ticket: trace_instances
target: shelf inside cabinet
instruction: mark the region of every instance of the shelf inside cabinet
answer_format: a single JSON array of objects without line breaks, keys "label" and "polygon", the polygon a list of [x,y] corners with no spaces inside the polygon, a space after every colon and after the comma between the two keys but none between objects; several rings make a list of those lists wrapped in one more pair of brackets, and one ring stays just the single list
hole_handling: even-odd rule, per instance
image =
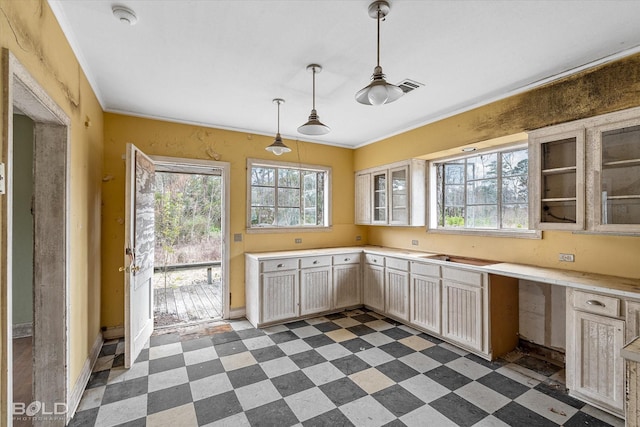
[{"label": "shelf inside cabinet", "polygon": [[608,197],[607,195],[607,200],[631,200],[640,199],[640,195],[623,195],[613,196],[609,195]]},{"label": "shelf inside cabinet", "polygon": [[640,159],[628,159],[626,160],[613,161],[607,162],[603,162],[603,168],[608,168],[629,167],[640,166]]},{"label": "shelf inside cabinet", "polygon": [[576,201],[576,197],[566,197],[562,198],[544,198],[540,200],[543,202],[561,202],[572,201]]},{"label": "shelf inside cabinet", "polygon": [[569,173],[575,173],[577,168],[575,167],[577,166],[566,166],[568,167],[563,167],[547,169],[544,169],[541,171],[543,175],[551,175]]}]

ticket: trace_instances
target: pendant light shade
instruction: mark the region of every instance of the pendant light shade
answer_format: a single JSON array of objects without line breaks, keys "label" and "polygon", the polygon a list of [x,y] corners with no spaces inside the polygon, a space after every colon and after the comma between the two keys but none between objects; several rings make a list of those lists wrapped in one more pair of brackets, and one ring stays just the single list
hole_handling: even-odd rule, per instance
[{"label": "pendant light shade", "polygon": [[273,103],[277,104],[277,133],[274,142],[269,146],[264,149],[278,156],[291,151],[291,149],[286,146],[283,142],[279,131],[280,113],[280,104],[285,102],[282,98],[273,99]]},{"label": "pendant light shade", "polygon": [[306,67],[308,71],[312,72],[313,76],[313,83],[312,108],[311,113],[307,122],[298,128],[298,132],[307,135],[322,135],[326,134],[330,132],[330,128],[321,122],[320,123],[319,117],[315,108],[315,75],[322,71],[322,67],[317,64],[311,64]]},{"label": "pendant light shade", "polygon": [[401,88],[387,82],[380,63],[380,20],[388,15],[390,8],[389,3],[384,0],[378,0],[370,4],[369,9],[369,15],[377,20],[377,64],[375,68],[371,79],[371,83],[356,93],[355,97],[358,103],[368,105],[380,105],[392,102],[400,98],[404,93]]}]

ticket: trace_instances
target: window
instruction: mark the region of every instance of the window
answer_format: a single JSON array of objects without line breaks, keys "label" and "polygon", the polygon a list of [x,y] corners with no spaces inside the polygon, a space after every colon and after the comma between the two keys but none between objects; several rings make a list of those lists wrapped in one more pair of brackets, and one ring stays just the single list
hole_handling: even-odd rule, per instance
[{"label": "window", "polygon": [[432,167],[435,168],[435,200],[430,204],[436,210],[435,221],[432,217],[432,227],[443,230],[474,230],[516,232],[529,232],[528,217],[528,151],[526,147],[512,148],[506,150],[489,152],[467,157],[432,163]]},{"label": "window", "polygon": [[324,228],[329,227],[329,188],[331,168],[322,166],[305,165],[249,159],[248,164],[249,207],[248,229],[298,228]]}]

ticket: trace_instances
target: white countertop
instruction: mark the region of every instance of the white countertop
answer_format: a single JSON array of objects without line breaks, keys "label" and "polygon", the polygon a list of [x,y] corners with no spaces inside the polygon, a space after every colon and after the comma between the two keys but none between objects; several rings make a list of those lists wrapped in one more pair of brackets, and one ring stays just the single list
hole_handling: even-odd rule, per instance
[{"label": "white countertop", "polygon": [[621,277],[548,268],[522,264],[497,262],[489,265],[472,265],[429,258],[438,255],[434,253],[375,246],[356,246],[354,247],[342,247],[271,252],[253,253],[246,253],[245,255],[260,260],[286,258],[301,256],[316,256],[358,252],[364,252],[409,259],[415,261],[426,261],[446,266],[473,270],[545,283],[578,288],[591,291],[632,298],[640,298],[640,279],[625,278]]}]

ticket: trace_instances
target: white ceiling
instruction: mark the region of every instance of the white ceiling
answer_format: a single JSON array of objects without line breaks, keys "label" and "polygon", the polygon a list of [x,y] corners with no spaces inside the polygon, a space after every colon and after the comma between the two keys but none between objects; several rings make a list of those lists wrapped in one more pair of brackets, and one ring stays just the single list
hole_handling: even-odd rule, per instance
[{"label": "white ceiling", "polygon": [[[279,96],[287,101],[281,108],[281,129],[282,137],[349,147],[361,146],[524,90],[584,68],[640,51],[638,24],[640,1],[445,1],[391,0],[391,13],[381,25],[381,64],[389,82],[396,84],[407,77],[426,85],[386,106],[367,106],[356,103],[353,95],[369,82],[376,59],[376,21],[368,16],[368,0],[125,0],[116,2],[100,0],[48,0],[104,109],[103,110],[275,136],[277,111],[271,100]],[[321,120],[333,129],[329,134],[311,138],[297,133],[297,127],[306,122],[311,109],[312,79],[305,67],[314,62],[325,68],[316,78],[316,106]],[[115,3],[134,9],[139,21],[132,27],[117,21],[110,10]]]}]

